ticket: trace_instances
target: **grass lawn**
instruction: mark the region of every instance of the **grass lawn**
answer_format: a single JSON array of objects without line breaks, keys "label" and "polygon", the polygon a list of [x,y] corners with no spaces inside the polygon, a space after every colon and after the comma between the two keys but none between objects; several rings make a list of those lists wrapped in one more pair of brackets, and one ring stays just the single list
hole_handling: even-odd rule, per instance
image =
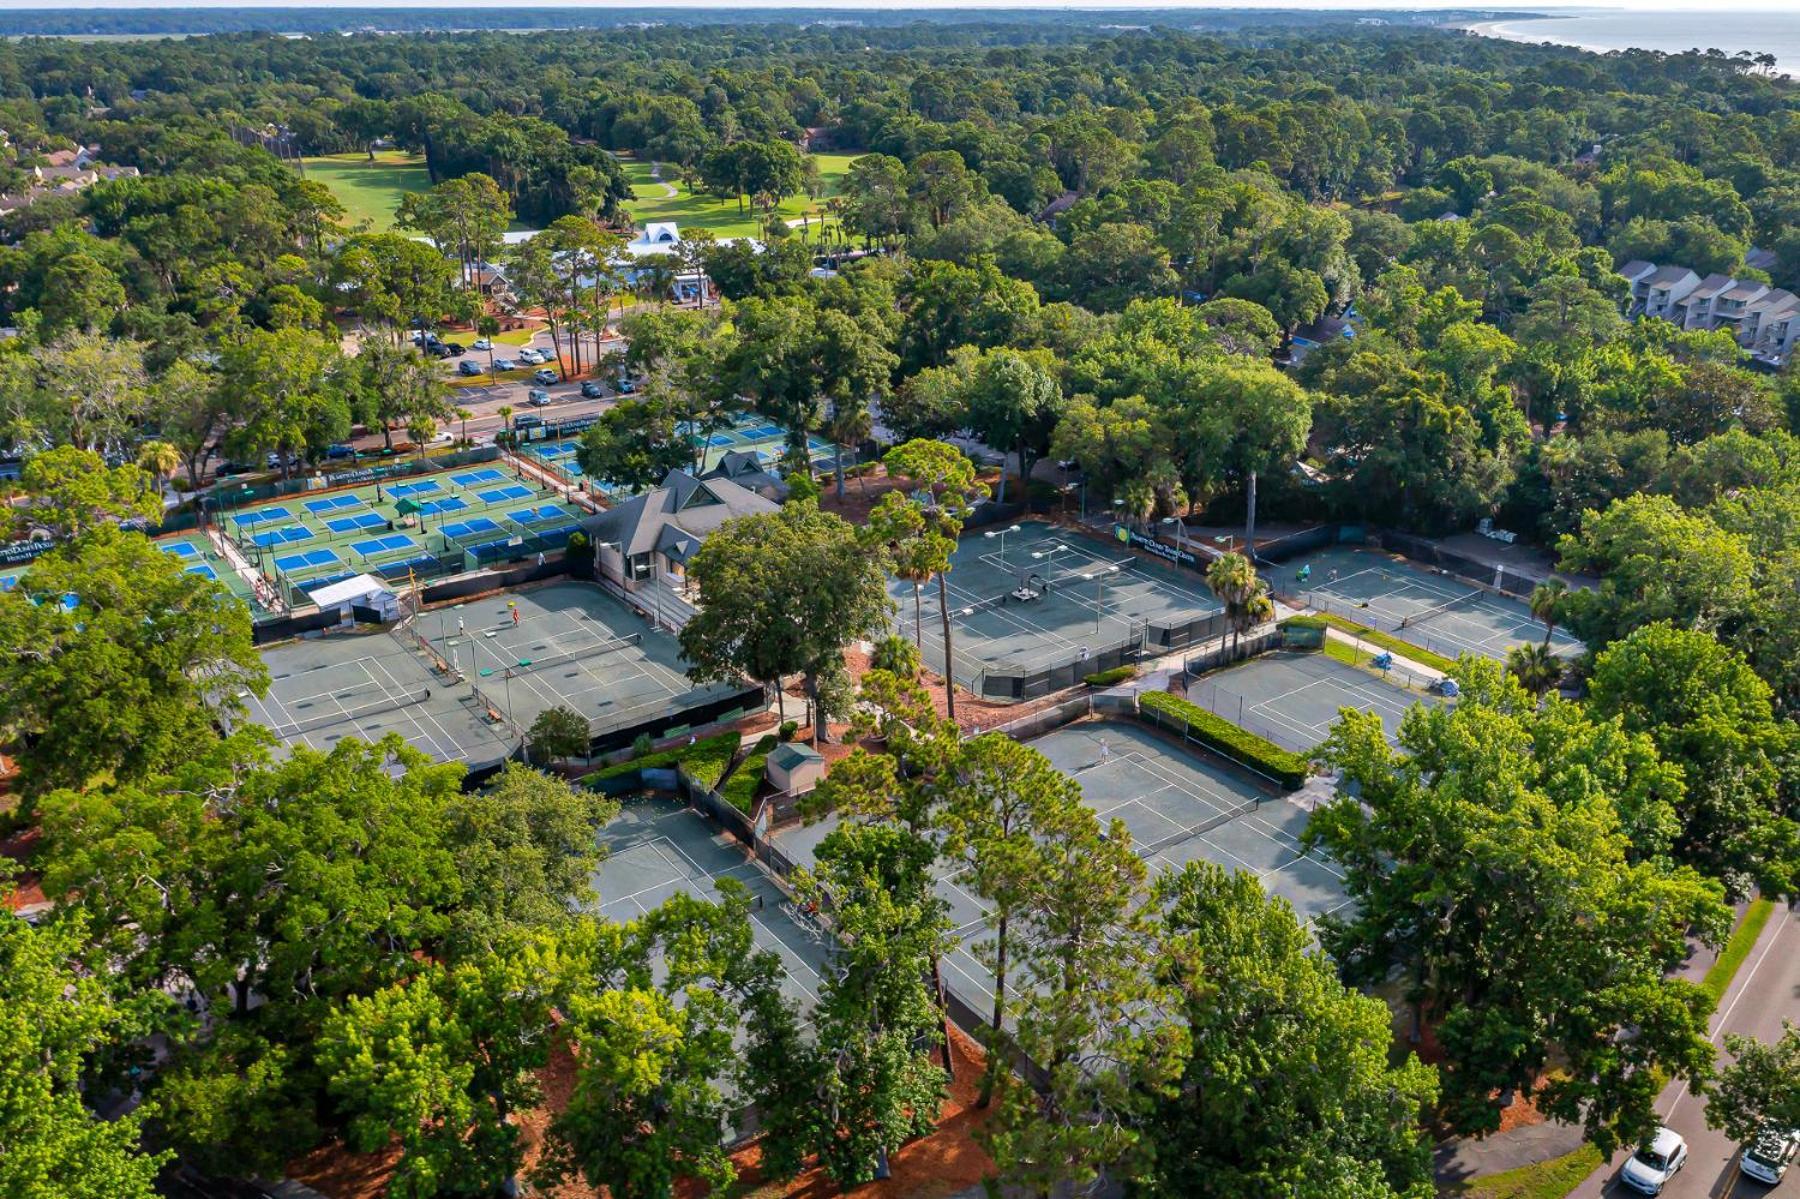
[{"label": "grass lawn", "polygon": [[[679,181],[673,165],[665,172],[666,183],[651,178],[652,163],[621,155],[620,159],[638,198],[626,202],[625,208],[639,224],[661,221],[675,221],[681,229],[707,228],[720,238],[755,236],[761,231],[756,213],[746,203],[742,212],[736,199],[719,200],[709,195],[689,192]],[[833,195],[857,154],[815,154],[823,187],[822,196]],[[815,222],[824,213],[821,204],[805,194],[786,198],[777,211],[788,221],[810,216]]]},{"label": "grass lawn", "polygon": [[367,219],[375,231],[387,231],[393,227],[394,212],[404,194],[429,189],[430,181],[422,155],[412,155],[399,151],[380,151],[373,162],[360,152],[303,159],[306,177],[325,184],[345,207],[347,222],[354,227]]}]

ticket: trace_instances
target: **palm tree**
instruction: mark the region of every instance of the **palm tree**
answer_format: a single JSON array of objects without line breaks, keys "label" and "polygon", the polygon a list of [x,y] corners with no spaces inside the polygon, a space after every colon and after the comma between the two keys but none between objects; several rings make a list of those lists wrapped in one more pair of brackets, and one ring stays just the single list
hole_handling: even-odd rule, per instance
[{"label": "palm tree", "polygon": [[1564,662],[1550,651],[1547,644],[1526,644],[1516,645],[1508,652],[1507,669],[1527,691],[1540,696],[1560,683],[1564,670]]},{"label": "palm tree", "polygon": [[1545,624],[1544,650],[1548,652],[1551,640],[1560,619],[1569,587],[1563,581],[1553,578],[1537,585],[1529,598],[1530,615]]},{"label": "palm tree", "polygon": [[159,440],[146,441],[140,448],[137,459],[137,466],[152,476],[159,495],[181,464],[180,454],[172,444]]},{"label": "palm tree", "polygon": [[437,434],[436,422],[430,417],[423,414],[414,417],[408,426],[408,434],[414,441],[419,457],[423,459],[428,444]]},{"label": "palm tree", "polygon": [[1255,601],[1266,600],[1267,584],[1256,575],[1253,565],[1244,555],[1233,552],[1220,555],[1208,569],[1206,577],[1208,585],[1224,606],[1228,623],[1233,633],[1233,648],[1237,643],[1237,637],[1248,624],[1253,603],[1260,612],[1262,605]]},{"label": "palm tree", "polygon": [[463,444],[467,444],[467,437],[466,424],[472,413],[469,409],[457,406],[453,411],[453,415],[459,420],[460,426],[459,439]]},{"label": "palm tree", "polygon": [[511,429],[511,419],[515,409],[510,405],[503,405],[497,408],[496,412],[503,422],[503,431],[510,433]]},{"label": "palm tree", "polygon": [[826,431],[833,443],[835,456],[836,494],[840,503],[844,498],[844,446],[857,444],[867,439],[872,431],[872,418],[867,406],[859,401],[849,400],[836,403]]}]

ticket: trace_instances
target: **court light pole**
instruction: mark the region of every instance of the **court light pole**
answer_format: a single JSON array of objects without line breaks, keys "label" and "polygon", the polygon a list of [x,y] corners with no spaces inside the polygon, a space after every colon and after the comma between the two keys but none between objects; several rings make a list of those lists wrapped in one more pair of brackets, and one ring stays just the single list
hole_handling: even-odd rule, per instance
[{"label": "court light pole", "polygon": [[1005,546],[1005,539],[1007,534],[1021,532],[1021,525],[1014,524],[1003,529],[984,532],[983,537],[989,540],[998,537],[1000,542],[1000,561],[1003,569],[1007,566]]},{"label": "court light pole", "polygon": [[1095,635],[1100,632],[1103,598],[1103,587],[1105,578],[1109,575],[1118,573],[1119,567],[1111,564],[1104,569],[1081,574],[1081,578],[1085,581],[1093,580],[1096,584],[1095,623]]}]

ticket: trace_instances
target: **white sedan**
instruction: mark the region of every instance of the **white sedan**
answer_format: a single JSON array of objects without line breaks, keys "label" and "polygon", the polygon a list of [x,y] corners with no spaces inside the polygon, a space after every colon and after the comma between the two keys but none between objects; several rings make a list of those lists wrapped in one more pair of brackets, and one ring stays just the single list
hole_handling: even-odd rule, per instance
[{"label": "white sedan", "polygon": [[1666,1184],[1685,1164],[1688,1154],[1688,1145],[1678,1133],[1665,1126],[1659,1126],[1651,1140],[1638,1148],[1625,1164],[1620,1173],[1620,1180],[1628,1186],[1647,1195],[1658,1195]]}]

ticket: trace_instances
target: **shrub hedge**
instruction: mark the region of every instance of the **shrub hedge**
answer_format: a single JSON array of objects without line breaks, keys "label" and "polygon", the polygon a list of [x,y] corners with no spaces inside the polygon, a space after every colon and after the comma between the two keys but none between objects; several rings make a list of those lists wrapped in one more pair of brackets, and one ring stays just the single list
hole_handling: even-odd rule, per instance
[{"label": "shrub hedge", "polygon": [[720,793],[726,801],[746,815],[753,814],[756,795],[764,780],[767,755],[777,746],[776,736],[764,735],[730,775]]},{"label": "shrub hedge", "polygon": [[1286,750],[1261,737],[1242,729],[1221,717],[1184,699],[1166,692],[1147,692],[1139,696],[1139,707],[1165,720],[1183,726],[1187,734],[1197,741],[1273,778],[1285,788],[1295,790],[1303,786],[1310,769],[1307,758]]},{"label": "shrub hedge", "polygon": [[1318,616],[1292,619],[1315,619],[1416,663],[1447,673],[1456,666],[1456,661],[1422,648],[1386,632],[1369,627],[1335,613],[1325,613]]},{"label": "shrub hedge", "polygon": [[1084,681],[1087,685],[1094,687],[1112,686],[1133,678],[1136,674],[1136,667],[1132,665],[1122,665],[1112,669],[1085,676]]},{"label": "shrub hedge", "polygon": [[634,758],[589,774],[583,780],[588,786],[594,787],[603,781],[648,769],[667,769],[681,766],[696,781],[709,788],[716,788],[740,745],[741,737],[737,731],[730,731],[696,741],[693,745],[681,745]]}]

